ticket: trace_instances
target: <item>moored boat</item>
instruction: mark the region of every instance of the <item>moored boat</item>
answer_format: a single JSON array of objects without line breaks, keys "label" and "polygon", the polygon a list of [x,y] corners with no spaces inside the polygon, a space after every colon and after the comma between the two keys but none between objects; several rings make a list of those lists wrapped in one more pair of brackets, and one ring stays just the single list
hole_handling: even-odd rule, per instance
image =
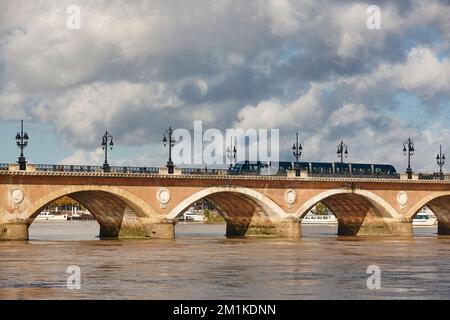
[{"label": "moored boat", "polygon": [[196,210],[192,207],[191,207],[181,216],[180,220],[186,222],[203,222],[204,220],[204,216],[201,212]]},{"label": "moored boat", "polygon": [[338,224],[338,221],[334,215],[330,212],[323,214],[318,215],[310,211],[301,221],[302,224],[322,224],[320,225],[327,224]]},{"label": "moored boat", "polygon": [[36,218],[36,220],[67,220],[67,215],[65,214],[54,214],[49,211],[43,211],[39,213],[39,214]]},{"label": "moored boat", "polygon": [[412,223],[413,226],[433,226],[437,225],[438,221],[437,218],[428,207],[423,207],[416,215],[413,220]]}]

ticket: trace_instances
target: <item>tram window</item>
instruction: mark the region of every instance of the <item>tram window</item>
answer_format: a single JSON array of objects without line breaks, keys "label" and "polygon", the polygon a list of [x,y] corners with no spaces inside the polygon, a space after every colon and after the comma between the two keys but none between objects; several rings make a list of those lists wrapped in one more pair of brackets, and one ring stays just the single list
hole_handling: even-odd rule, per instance
[{"label": "tram window", "polygon": [[[324,174],[332,172],[332,168],[331,164],[325,163],[312,163],[311,167],[312,171],[312,173],[317,173]],[[304,170],[308,170],[308,167],[305,166]]]},{"label": "tram window", "polygon": [[336,162],[335,167],[335,172],[337,173],[344,174],[342,173],[347,173],[349,172],[349,168],[347,164],[337,164]]},{"label": "tram window", "polygon": [[389,165],[375,165],[374,168],[376,173],[379,174],[387,175],[391,175],[396,173],[395,168]]},{"label": "tram window", "polygon": [[309,164],[302,164],[301,166],[301,170],[305,171],[309,171]]},{"label": "tram window", "polygon": [[357,174],[369,174],[371,173],[371,169],[370,165],[352,165],[352,173]]}]

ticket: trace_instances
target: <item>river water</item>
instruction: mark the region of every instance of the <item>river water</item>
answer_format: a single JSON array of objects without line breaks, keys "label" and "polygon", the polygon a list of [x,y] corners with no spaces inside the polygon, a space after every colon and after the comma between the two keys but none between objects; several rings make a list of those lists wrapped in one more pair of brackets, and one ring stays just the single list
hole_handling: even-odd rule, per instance
[{"label": "river water", "polygon": [[[0,299],[405,299],[450,299],[450,237],[437,237],[435,228],[416,228],[414,238],[374,238],[336,237],[336,226],[302,226],[303,238],[297,240],[275,239],[228,239],[224,237],[225,225],[178,224],[176,230],[177,238],[173,240],[98,240],[98,224],[94,221],[35,221],[30,228],[30,242],[0,242]],[[78,266],[81,273],[80,289],[67,289],[67,268],[72,265]],[[381,272],[379,289],[368,289],[367,282],[368,277],[367,268],[372,265],[378,266]]]}]

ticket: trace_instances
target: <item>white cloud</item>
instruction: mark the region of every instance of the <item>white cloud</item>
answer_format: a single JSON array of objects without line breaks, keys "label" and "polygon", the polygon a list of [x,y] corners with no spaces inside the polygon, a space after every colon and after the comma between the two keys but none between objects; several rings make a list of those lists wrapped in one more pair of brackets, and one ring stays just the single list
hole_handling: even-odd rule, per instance
[{"label": "white cloud", "polygon": [[67,17],[64,4],[50,6],[49,4],[41,8],[36,8],[36,3],[27,8],[29,4],[18,1],[16,11],[24,10],[30,13],[30,17],[36,17],[24,21],[22,26],[18,27],[4,37],[3,57],[6,62],[5,74],[10,81],[15,83],[19,88],[35,95],[40,93],[68,87],[86,81],[100,70],[106,61],[111,58],[111,52],[105,48],[100,48],[99,43],[82,32],[68,30],[65,26]]},{"label": "white cloud", "polygon": [[321,101],[324,88],[323,85],[313,84],[309,90],[292,102],[284,103],[276,99],[262,101],[254,106],[248,105],[241,109],[238,114],[238,120],[235,124],[235,127],[246,128],[286,128],[286,126],[293,128],[300,126],[305,126],[309,127],[315,123],[320,122],[324,112]]},{"label": "white cloud", "polygon": [[98,165],[102,163],[103,163],[104,152],[102,148],[98,148],[93,151],[77,150],[71,155],[70,156],[65,158],[60,161],[60,164],[65,165]]},{"label": "white cloud", "polygon": [[17,90],[13,84],[8,84],[2,94],[0,94],[0,119],[7,120],[15,120],[27,118],[26,114],[24,111],[23,106],[25,99],[23,95],[19,92]]},{"label": "white cloud", "polygon": [[332,20],[335,25],[336,29],[340,31],[338,34],[339,36],[336,40],[336,52],[339,56],[346,57],[355,57],[358,53],[358,49],[366,45],[370,38],[367,28],[365,28],[367,16],[366,11],[367,5],[361,4],[360,3],[348,6],[340,6],[334,19]]},{"label": "white cloud", "polygon": [[266,11],[266,13],[270,18],[271,25],[271,29],[272,33],[279,36],[283,36],[287,35],[292,34],[298,30],[300,25],[297,19],[299,15],[296,9],[289,0],[269,0],[268,2],[266,1],[262,3]]},{"label": "white cloud", "polygon": [[430,98],[434,96],[435,94],[445,92],[450,90],[450,62],[447,58],[439,60],[434,52],[433,52],[428,48],[418,47],[420,48],[412,48],[409,53],[405,64],[397,66],[391,69],[392,73],[390,76],[394,78],[394,82],[400,81],[399,82],[405,89],[420,93],[425,96]]},{"label": "white cloud", "polygon": [[[131,120],[138,120],[139,114],[146,113],[155,113],[158,109],[173,108],[179,105],[177,97],[171,94],[163,83],[151,83],[147,84],[122,82],[106,83],[101,82],[82,86],[51,99],[45,99],[32,111],[41,121],[54,123],[58,132],[77,141],[83,141],[87,144],[91,144],[97,141],[100,132],[118,126]],[[124,133],[139,139],[140,128],[130,128]],[[154,117],[152,121],[158,121]]]},{"label": "white cloud", "polygon": [[[449,23],[450,7],[439,1],[412,1],[408,3],[381,3],[382,30],[366,29],[367,4],[358,2],[266,0],[256,1],[224,0],[199,0],[195,2],[162,0],[125,2],[79,1],[82,16],[81,30],[66,30],[66,8],[72,1],[35,1],[16,0],[0,2],[0,121],[27,118],[55,126],[56,134],[70,146],[82,149],[68,160],[92,161],[89,151],[104,131],[111,128],[125,146],[145,144],[168,125],[190,127],[193,119],[201,119],[222,129],[227,126],[246,127],[280,128],[284,139],[298,129],[305,139],[305,154],[319,159],[326,158],[341,137],[349,141],[354,159],[361,159],[365,156],[401,163],[402,156],[393,153],[402,137],[415,136],[419,142],[435,143],[441,138],[426,128],[413,128],[406,121],[389,118],[383,111],[394,107],[393,96],[405,90],[418,97],[431,109],[448,104],[450,91],[450,65],[448,54],[450,39]],[[435,117],[436,133],[445,128],[445,120]],[[373,141],[380,147],[372,148],[365,145],[366,141]],[[418,155],[416,160],[425,165],[425,155]]]},{"label": "white cloud", "polygon": [[436,53],[429,48],[425,47],[414,47],[409,50],[405,61],[394,63],[382,63],[372,71],[364,74],[353,75],[349,77],[342,77],[336,80],[336,84],[343,84],[347,85],[353,89],[353,93],[364,94],[369,94],[372,92],[382,92],[389,94],[403,90],[409,91],[424,99],[432,99],[439,94],[448,94],[450,87],[450,61],[448,57],[439,59]]},{"label": "white cloud", "polygon": [[330,118],[332,125],[348,125],[361,122],[362,121],[370,119],[375,117],[375,114],[371,111],[365,106],[360,104],[347,104],[334,111]]}]

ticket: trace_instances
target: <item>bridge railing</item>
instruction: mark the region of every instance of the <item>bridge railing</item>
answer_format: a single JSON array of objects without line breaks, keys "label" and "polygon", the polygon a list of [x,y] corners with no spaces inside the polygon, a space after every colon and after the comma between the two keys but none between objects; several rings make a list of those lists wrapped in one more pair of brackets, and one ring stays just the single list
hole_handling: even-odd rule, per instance
[{"label": "bridge railing", "polygon": [[[90,172],[88,173],[95,172],[99,172],[99,173],[103,172],[103,166],[70,165],[59,165],[39,164],[35,164],[35,170],[39,172]],[[110,166],[110,172],[115,173],[148,173],[155,174],[159,173],[159,167],[138,167],[116,166]]]},{"label": "bridge railing", "polygon": [[111,172],[120,173],[143,173],[143,174],[147,173],[154,174],[158,174],[159,172],[159,168],[157,167],[130,167],[122,166],[124,167],[118,166],[112,166],[111,168]]},{"label": "bridge railing", "polygon": [[226,169],[217,169],[199,168],[181,168],[181,173],[184,175],[188,174],[197,175],[226,175],[228,174],[228,170]]},{"label": "bridge railing", "polygon": [[310,173],[309,172],[308,177],[320,177],[341,178],[364,178],[369,179],[373,178],[378,179],[400,179],[400,174],[394,174],[390,175],[382,174],[366,174],[360,173],[362,174],[355,173],[349,174],[351,173],[332,173],[328,174],[322,173]]},{"label": "bridge railing", "polygon": [[103,170],[101,166],[78,165],[60,165],[40,164],[36,164],[35,166],[35,170],[39,172],[103,172]]},{"label": "bridge railing", "polygon": [[418,179],[421,180],[450,180],[450,174],[431,173],[419,173],[418,175]]}]

